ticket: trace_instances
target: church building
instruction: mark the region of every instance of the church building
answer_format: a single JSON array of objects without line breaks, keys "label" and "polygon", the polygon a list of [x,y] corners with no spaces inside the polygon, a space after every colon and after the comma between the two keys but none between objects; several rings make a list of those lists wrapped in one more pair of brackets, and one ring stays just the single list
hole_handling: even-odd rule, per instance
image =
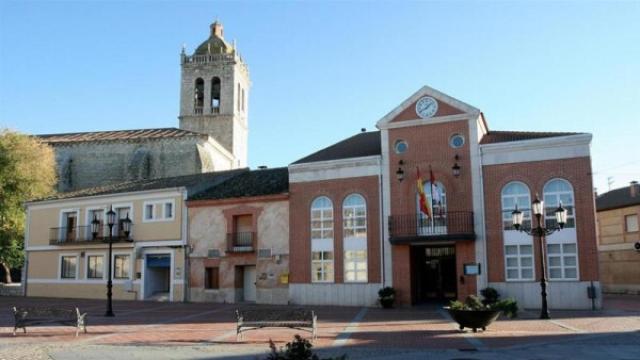
[{"label": "church building", "polygon": [[248,103],[250,84],[248,67],[235,47],[223,38],[223,25],[217,21],[211,25],[209,38],[196,48],[192,55],[187,55],[184,49],[180,55],[181,73],[179,128],[166,128],[38,135],[40,139],[54,147],[59,178],[58,191],[69,191],[126,181],[170,177],[247,167],[248,111]]}]

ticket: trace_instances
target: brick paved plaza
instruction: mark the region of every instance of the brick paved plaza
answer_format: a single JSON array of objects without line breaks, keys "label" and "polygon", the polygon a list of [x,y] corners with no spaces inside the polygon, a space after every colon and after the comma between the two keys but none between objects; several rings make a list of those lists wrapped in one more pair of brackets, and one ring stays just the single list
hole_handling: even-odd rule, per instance
[{"label": "brick paved plaza", "polygon": [[[524,311],[517,320],[500,319],[484,332],[461,334],[446,313],[435,306],[388,310],[356,307],[313,307],[319,318],[319,334],[314,346],[323,355],[348,354],[350,358],[384,358],[403,359],[420,358],[453,359],[470,358],[474,359],[495,358],[563,358],[582,357],[620,359],[640,358],[640,296],[613,296],[605,299],[605,311],[553,311],[551,321],[538,320],[536,311]],[[103,318],[105,301],[41,298],[1,297],[0,305],[0,359],[123,359],[123,352],[136,359],[199,359],[214,358],[253,359],[265,356],[270,338],[281,345],[290,340],[296,332],[308,337],[307,333],[284,329],[266,329],[247,332],[242,341],[236,341],[234,310],[239,306],[232,304],[182,304],[147,302],[115,302],[115,318]],[[27,334],[20,333],[12,337],[13,323],[10,307],[16,305],[77,306],[89,315],[88,333],[75,338],[75,328],[62,326],[46,326],[29,328]],[[257,305],[239,305],[245,307]]]}]

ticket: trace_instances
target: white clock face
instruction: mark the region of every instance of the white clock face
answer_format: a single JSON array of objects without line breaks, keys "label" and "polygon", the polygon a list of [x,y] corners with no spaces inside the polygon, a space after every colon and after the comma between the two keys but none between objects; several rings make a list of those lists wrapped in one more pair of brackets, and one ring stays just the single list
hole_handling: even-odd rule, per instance
[{"label": "white clock face", "polygon": [[425,96],[418,100],[416,104],[416,113],[422,118],[429,118],[435,115],[438,109],[438,104],[435,99],[431,97]]}]

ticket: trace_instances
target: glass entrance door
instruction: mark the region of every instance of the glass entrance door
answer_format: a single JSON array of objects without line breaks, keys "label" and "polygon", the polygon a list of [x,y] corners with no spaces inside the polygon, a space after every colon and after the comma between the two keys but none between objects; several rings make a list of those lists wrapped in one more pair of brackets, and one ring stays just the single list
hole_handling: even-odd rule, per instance
[{"label": "glass entrance door", "polygon": [[456,298],[457,295],[455,246],[416,246],[412,248],[412,268],[413,302],[418,303],[447,300]]}]

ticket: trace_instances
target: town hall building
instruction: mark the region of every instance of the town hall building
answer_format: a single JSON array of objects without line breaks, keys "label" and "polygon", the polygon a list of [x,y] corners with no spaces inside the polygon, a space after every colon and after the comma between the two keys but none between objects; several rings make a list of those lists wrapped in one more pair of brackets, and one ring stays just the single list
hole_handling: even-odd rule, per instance
[{"label": "town hall building", "polygon": [[[400,307],[467,297],[492,286],[504,297],[514,297],[522,308],[540,308],[540,280],[543,273],[548,281],[549,307],[559,309],[588,309],[601,306],[590,151],[591,133],[500,131],[492,130],[480,109],[425,85],[376,122],[377,131],[364,131],[302,158],[283,168],[246,170],[250,73],[235,47],[225,42],[221,23],[213,23],[210,37],[191,54],[181,53],[180,128],[46,135],[40,137],[56,148],[61,189],[74,191],[27,203],[28,222],[25,240],[28,266],[27,295],[48,293],[74,297],[101,295],[86,288],[104,282],[104,245],[94,240],[106,234],[88,231],[92,216],[118,205],[123,219],[133,220],[131,232],[121,236],[122,263],[128,267],[116,296],[125,299],[152,299],[165,296],[172,301],[232,302],[365,306],[378,306],[378,290],[389,285],[396,290],[396,302]],[[546,237],[545,244],[512,226],[512,212],[521,210],[524,229],[533,226],[532,204],[537,197],[544,203],[541,220],[548,229],[558,228],[554,212],[562,205],[568,215],[563,228]],[[65,284],[60,293],[49,291],[46,286]],[[100,277],[94,268],[100,257]]]}]

